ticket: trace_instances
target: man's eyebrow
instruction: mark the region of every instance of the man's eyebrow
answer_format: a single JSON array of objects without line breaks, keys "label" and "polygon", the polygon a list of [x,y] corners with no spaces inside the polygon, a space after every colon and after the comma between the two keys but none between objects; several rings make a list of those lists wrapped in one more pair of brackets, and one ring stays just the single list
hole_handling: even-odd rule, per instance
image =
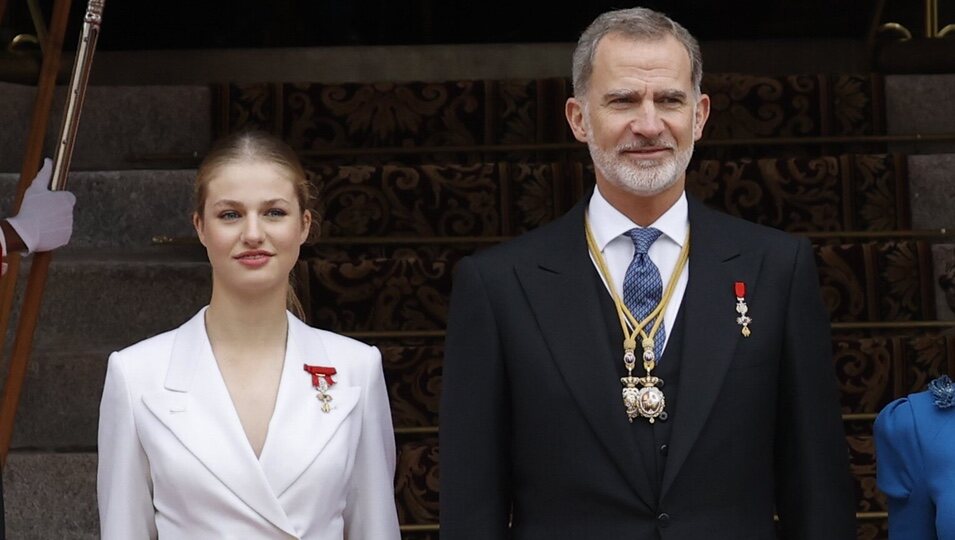
[{"label": "man's eyebrow", "polygon": [[628,99],[638,98],[642,97],[643,93],[639,91],[632,89],[614,89],[610,90],[604,94],[604,100],[609,101],[615,99],[625,98]]},{"label": "man's eyebrow", "polygon": [[687,96],[687,93],[681,90],[675,89],[665,89],[657,92],[658,97],[672,99],[686,100]]},{"label": "man's eyebrow", "polygon": [[[611,101],[617,99],[639,99],[644,96],[644,92],[633,89],[615,89],[607,92],[603,96],[605,101]],[[688,95],[685,91],[677,89],[664,89],[653,92],[655,99],[677,99],[682,101],[686,100]]]}]

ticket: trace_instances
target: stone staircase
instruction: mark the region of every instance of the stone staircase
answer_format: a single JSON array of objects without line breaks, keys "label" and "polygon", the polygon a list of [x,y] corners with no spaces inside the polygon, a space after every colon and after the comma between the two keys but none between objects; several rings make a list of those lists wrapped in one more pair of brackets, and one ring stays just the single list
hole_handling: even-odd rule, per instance
[{"label": "stone staircase", "polygon": [[[125,87],[99,86],[90,88],[82,122],[69,184],[77,199],[74,234],[69,247],[54,254],[6,471],[4,481],[8,538],[16,539],[99,538],[95,498],[96,438],[98,408],[108,353],[160,331],[175,327],[206,302],[210,288],[210,277],[203,253],[194,246],[152,247],[152,237],[159,234],[189,235],[194,171],[173,169],[136,158],[145,148],[156,155],[200,155],[211,141],[209,87]],[[13,105],[0,112],[5,129],[0,147],[0,199],[3,215],[8,215],[22,156],[34,88],[0,83],[0,100]],[[21,272],[21,290],[30,266],[28,257]],[[62,90],[53,117],[58,119],[62,104]],[[54,137],[58,120],[49,128]]]},{"label": "stone staircase", "polygon": [[[69,184],[78,197],[74,242],[55,254],[4,480],[9,538],[97,538],[95,487],[97,411],[107,355],[112,351],[181,323],[207,301],[210,284],[204,253],[191,239],[192,169],[215,135],[251,124],[281,134],[301,152],[322,200],[323,242],[303,251],[302,286],[312,324],[357,336],[382,347],[399,447],[396,493],[407,540],[437,540],[438,461],[437,430],[444,323],[453,267],[462,256],[550,221],[577,200],[594,180],[581,145],[570,143],[561,108],[569,89],[566,78],[371,84],[286,83],[176,86],[93,86],[89,93]],[[689,189],[708,203],[738,216],[813,237],[826,299],[834,324],[833,347],[859,501],[859,538],[885,538],[884,502],[876,489],[871,424],[873,415],[893,397],[921,389],[936,373],[955,373],[955,340],[947,329],[952,314],[936,281],[954,251],[945,234],[909,234],[907,229],[941,229],[955,222],[946,198],[955,162],[952,145],[931,147],[933,154],[911,155],[925,148],[835,139],[892,133],[894,117],[905,118],[909,110],[892,92],[918,83],[867,75],[745,76],[709,75],[705,86],[714,97],[714,119],[691,167]],[[32,100],[32,88],[0,83],[4,131],[0,153],[0,206],[8,208]],[[936,76],[919,84],[955,89],[955,76]],[[951,123],[932,128],[931,119],[910,129],[949,132]],[[795,137],[829,137],[807,146],[790,140]],[[162,235],[174,241],[154,246],[152,238]]]}]

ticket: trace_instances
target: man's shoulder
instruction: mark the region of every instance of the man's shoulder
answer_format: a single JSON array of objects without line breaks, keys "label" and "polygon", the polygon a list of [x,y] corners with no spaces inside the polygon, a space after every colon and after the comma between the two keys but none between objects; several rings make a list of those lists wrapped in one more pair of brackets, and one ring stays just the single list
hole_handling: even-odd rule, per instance
[{"label": "man's shoulder", "polygon": [[796,250],[801,242],[807,242],[804,238],[782,230],[749,221],[739,217],[731,215],[723,211],[704,206],[702,203],[696,202],[699,206],[697,213],[701,218],[701,223],[706,227],[712,227],[719,231],[721,236],[736,242],[773,251],[781,250],[786,251]]},{"label": "man's shoulder", "polygon": [[[565,214],[552,221],[500,243],[480,250],[470,257],[479,264],[492,264],[497,265],[525,261],[534,254],[547,252],[553,249],[556,242],[568,242],[575,234],[582,234],[584,225],[582,213],[576,207]],[[579,231],[574,230],[575,223],[580,227]]]}]

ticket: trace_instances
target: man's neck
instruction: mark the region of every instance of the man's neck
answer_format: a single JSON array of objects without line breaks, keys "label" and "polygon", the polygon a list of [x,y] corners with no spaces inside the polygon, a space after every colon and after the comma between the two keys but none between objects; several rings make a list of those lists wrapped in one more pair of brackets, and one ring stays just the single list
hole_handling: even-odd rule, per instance
[{"label": "man's neck", "polygon": [[684,191],[685,176],[663,192],[650,196],[640,196],[601,179],[597,178],[597,187],[604,198],[608,203],[636,224],[642,227],[647,227],[656,221],[678,201]]}]

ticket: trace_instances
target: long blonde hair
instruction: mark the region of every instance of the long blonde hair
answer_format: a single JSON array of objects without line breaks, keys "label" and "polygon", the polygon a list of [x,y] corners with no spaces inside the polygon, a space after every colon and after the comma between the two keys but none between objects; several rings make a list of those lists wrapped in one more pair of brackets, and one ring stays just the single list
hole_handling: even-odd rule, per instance
[{"label": "long blonde hair", "polygon": [[[241,131],[226,136],[215,142],[198,167],[195,185],[195,213],[202,220],[208,189],[208,185],[217,170],[223,166],[240,161],[254,161],[272,164],[284,170],[292,183],[302,214],[311,210],[313,202],[312,186],[309,182],[304,168],[295,152],[283,141],[277,137],[264,131]],[[290,272],[287,299],[287,308],[300,319],[306,320],[305,312],[295,290],[295,281]],[[313,231],[309,231],[309,238],[313,236]],[[316,220],[312,219],[313,230]]]}]

